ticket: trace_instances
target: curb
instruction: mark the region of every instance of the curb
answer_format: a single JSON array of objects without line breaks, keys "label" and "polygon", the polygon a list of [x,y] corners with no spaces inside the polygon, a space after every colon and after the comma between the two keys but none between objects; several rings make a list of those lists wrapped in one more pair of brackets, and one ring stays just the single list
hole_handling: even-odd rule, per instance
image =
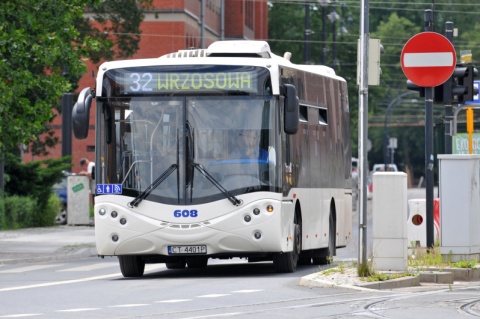
[{"label": "curb", "polygon": [[308,275],[300,278],[298,285],[313,288],[330,288],[337,287],[358,290],[367,291],[376,290],[373,288],[366,287],[355,285],[339,285],[333,282],[324,280],[316,279],[317,275],[315,272],[314,274]]},{"label": "curb", "polygon": [[318,273],[313,273],[315,274],[308,275],[301,278],[298,284],[302,286],[314,288],[331,288],[335,287],[366,291],[379,290],[387,290],[399,288],[405,288],[409,287],[420,286],[420,279],[418,276],[414,277],[404,277],[390,280],[386,281],[368,282],[360,284],[349,285],[347,284],[337,284],[334,282],[326,280],[318,279]]},{"label": "curb", "polygon": [[420,278],[418,277],[402,277],[404,278],[399,278],[386,281],[368,283],[364,284],[361,285],[361,287],[378,290],[393,289],[400,288],[404,288],[416,286],[420,286]]},{"label": "curb", "polygon": [[444,274],[445,272],[454,274],[453,275],[453,280],[456,281],[479,281],[480,279],[480,268],[430,268],[425,271],[443,272]]},{"label": "curb", "polygon": [[425,283],[447,284],[453,284],[454,282],[454,275],[452,272],[430,271],[421,271],[420,273],[419,271],[419,276],[420,282]]}]

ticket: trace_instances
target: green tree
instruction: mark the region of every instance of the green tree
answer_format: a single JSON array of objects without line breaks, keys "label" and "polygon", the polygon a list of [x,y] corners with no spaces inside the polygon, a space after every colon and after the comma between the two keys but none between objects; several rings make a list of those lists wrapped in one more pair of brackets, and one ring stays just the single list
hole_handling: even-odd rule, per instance
[{"label": "green tree", "polygon": [[82,21],[77,21],[78,28],[83,35],[95,34],[95,37],[101,41],[102,45],[98,50],[89,50],[89,58],[96,63],[103,59],[108,60],[130,57],[139,49],[139,45],[141,33],[140,26],[144,18],[143,11],[152,9],[152,0],[104,0],[99,3],[93,8],[86,10],[91,12],[96,25],[92,24],[89,19],[83,17]]},{"label": "green tree", "polygon": [[[54,116],[53,107],[59,108],[60,97],[63,93],[75,90],[79,79],[86,72],[85,59],[89,58],[95,62],[105,59],[113,59],[115,54],[120,57],[129,57],[137,51],[141,32],[139,27],[144,15],[140,13],[151,6],[152,0],[67,0],[63,1],[33,0],[8,0],[0,2],[0,70],[2,77],[0,84],[0,146],[0,152],[10,152],[20,143],[28,144],[47,131],[45,124],[51,122]],[[59,141],[48,137],[44,144],[49,148]],[[37,154],[46,154],[45,145],[37,145],[38,150]],[[83,16],[85,11],[93,15],[97,24]]]},{"label": "green tree", "polygon": [[[397,13],[391,13],[389,17],[386,21],[381,21],[376,29],[372,34],[372,37],[379,38],[384,46],[384,52],[381,57],[381,66],[382,70],[381,81],[383,87],[382,94],[379,98],[380,103],[372,114],[379,114],[376,118],[381,120],[371,121],[379,125],[369,128],[369,138],[372,142],[372,149],[369,154],[370,164],[379,163],[383,163],[385,159],[384,156],[386,139],[384,123],[399,125],[393,119],[398,115],[407,112],[412,112],[412,108],[406,109],[415,97],[415,91],[402,99],[396,100],[398,96],[408,92],[406,85],[406,79],[403,75],[400,64],[400,57],[403,46],[396,43],[406,43],[411,36],[409,35],[420,33],[422,28],[404,17],[400,17]],[[422,163],[424,157],[423,152],[417,152],[424,147],[420,146],[424,143],[424,134],[422,134],[423,127],[419,130],[418,128],[410,126],[398,128],[396,125],[395,127],[388,128],[388,137],[396,137],[398,142],[398,149],[395,150],[395,158],[401,169],[405,169],[407,165],[411,171],[414,163]],[[416,105],[419,109],[414,113],[418,114],[424,111],[417,103]],[[388,120],[386,117],[387,106],[391,106]],[[420,165],[416,165],[418,175],[422,174]]]},{"label": "green tree", "polygon": [[[4,184],[4,163],[6,163],[5,178],[11,191],[18,193],[13,182],[16,175],[11,171],[20,160],[18,144],[32,145],[33,155],[48,155],[48,148],[56,145],[59,141],[46,126],[54,117],[54,107],[60,111],[60,98],[63,93],[75,91],[79,78],[86,72],[85,61],[89,58],[96,63],[105,58],[112,59],[115,51],[121,57],[130,56],[137,51],[141,32],[139,27],[143,17],[141,11],[150,7],[152,0],[70,0],[59,1],[38,0],[6,0],[0,2],[0,177],[0,190]],[[36,184],[28,183],[22,186],[22,191],[26,194],[36,194]],[[86,12],[94,16],[98,23],[94,23],[85,16]],[[19,166],[18,170],[24,170],[28,173],[28,168]],[[48,185],[40,184],[49,192]],[[45,140],[38,139],[44,133]]]},{"label": "green tree", "polygon": [[[400,54],[405,44],[412,36],[425,30],[424,18],[426,9],[433,9],[434,31],[445,35],[445,22],[452,21],[459,35],[454,42],[458,57],[462,49],[471,49],[473,53],[473,64],[480,60],[480,37],[478,32],[480,25],[476,16],[480,7],[477,1],[469,0],[460,1],[448,0],[436,3],[414,0],[403,2],[370,2],[369,19],[370,38],[380,38],[385,51],[381,56],[381,85],[377,87],[370,86],[368,106],[369,118],[368,138],[372,141],[373,149],[367,154],[370,165],[379,162],[383,162],[384,124],[387,107],[397,96],[408,91],[406,87],[406,78],[400,67]],[[424,117],[423,98],[409,95],[408,99],[401,101],[392,109],[391,126],[388,131],[390,136],[398,137],[398,148],[395,153],[395,161],[401,167],[410,166],[417,178],[424,174]],[[358,109],[358,88],[356,84],[357,42],[359,35],[360,14],[359,1],[331,1],[326,10],[331,12],[335,3],[337,12],[344,18],[351,14],[351,23],[346,23],[349,34],[337,34],[336,45],[339,64],[335,72],[348,80],[351,116],[352,154],[357,155]],[[303,63],[304,15],[304,3],[295,3],[291,2],[287,10],[278,8],[286,5],[279,1],[272,1],[270,9],[272,13],[269,17],[269,37],[274,40],[272,48],[280,41],[284,48],[298,48],[298,53],[292,54],[300,58],[293,62]],[[312,14],[313,33],[312,60],[319,64],[319,55],[318,47],[322,30],[321,22],[317,21],[320,10]],[[331,22],[327,19],[327,41],[328,55],[327,64],[330,65],[332,40]],[[442,104],[436,104],[434,108],[434,123],[441,123],[445,115]],[[291,26],[296,31],[292,38],[287,31]],[[441,150],[441,145],[435,140],[435,152]],[[416,98],[418,103],[412,103],[412,98]],[[441,130],[441,127],[436,126],[436,130]],[[343,14],[343,7],[347,14]],[[402,120],[397,116],[403,116]]]},{"label": "green tree", "polygon": [[79,32],[73,27],[75,19],[81,18],[85,5],[85,0],[74,0],[55,2],[44,0],[8,0],[0,2],[0,72],[1,76],[0,87],[0,142],[0,151],[8,150],[20,143],[27,143],[36,139],[37,135],[45,131],[44,124],[50,122],[53,117],[52,107],[58,103],[58,99],[63,92],[71,91],[72,85],[62,74],[67,67],[72,77],[79,78],[85,71],[85,66],[82,58],[86,52],[85,48],[97,46],[99,42],[88,36],[80,39]]}]

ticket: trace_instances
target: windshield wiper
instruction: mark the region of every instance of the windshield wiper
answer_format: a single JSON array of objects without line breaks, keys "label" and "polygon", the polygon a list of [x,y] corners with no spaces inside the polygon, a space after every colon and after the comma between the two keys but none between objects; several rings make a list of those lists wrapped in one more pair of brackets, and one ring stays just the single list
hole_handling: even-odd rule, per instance
[{"label": "windshield wiper", "polygon": [[222,192],[222,194],[236,206],[238,206],[243,202],[237,198],[229,192],[212,176],[199,164],[197,163],[192,163],[191,165],[193,166],[205,177],[216,187]]},{"label": "windshield wiper", "polygon": [[178,168],[178,164],[173,164],[162,173],[154,182],[141,193],[131,202],[129,203],[129,207],[137,207],[142,200],[144,199],[157,187],[174,171]]}]

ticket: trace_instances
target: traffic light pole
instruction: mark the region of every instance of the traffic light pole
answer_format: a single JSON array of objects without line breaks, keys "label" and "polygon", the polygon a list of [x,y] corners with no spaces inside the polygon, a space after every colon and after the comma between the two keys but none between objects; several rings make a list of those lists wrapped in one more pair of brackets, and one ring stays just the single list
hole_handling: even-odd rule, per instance
[{"label": "traffic light pole", "polygon": [[[443,99],[445,110],[444,148],[444,154],[452,154],[452,137],[451,133],[452,117],[453,110],[452,109],[452,95],[451,88],[452,76],[448,81],[447,85],[443,85],[444,89],[443,90]],[[445,22],[445,37],[453,44],[454,31],[453,28],[453,22]]]},{"label": "traffic light pole", "polygon": [[[433,167],[434,169],[433,135],[433,109],[434,87],[425,87],[425,169],[426,191],[426,237],[427,248],[432,248],[434,245],[434,216],[433,207],[434,202],[433,198],[434,180],[434,174]],[[424,15],[425,19],[425,31],[433,31],[433,11],[429,9],[426,10]]]}]

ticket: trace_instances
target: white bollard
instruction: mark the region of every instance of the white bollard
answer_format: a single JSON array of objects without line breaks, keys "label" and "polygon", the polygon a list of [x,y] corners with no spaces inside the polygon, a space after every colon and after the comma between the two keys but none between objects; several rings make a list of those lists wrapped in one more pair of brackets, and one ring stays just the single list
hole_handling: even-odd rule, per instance
[{"label": "white bollard", "polygon": [[[407,235],[408,241],[410,248],[419,246],[420,247],[427,247],[426,240],[427,235],[426,226],[426,199],[412,199],[408,201]],[[440,239],[440,224],[439,203],[439,199],[435,197],[434,202],[434,241],[439,243]]]},{"label": "white bollard", "polygon": [[426,199],[413,199],[408,201],[407,233],[408,242],[411,249],[413,243],[413,247],[426,247]]},{"label": "white bollard", "polygon": [[373,187],[374,191],[373,202],[373,259],[372,266],[375,271],[406,271],[408,268],[408,249],[407,226],[406,222],[407,216],[407,175],[402,172],[378,172],[373,174]]}]

